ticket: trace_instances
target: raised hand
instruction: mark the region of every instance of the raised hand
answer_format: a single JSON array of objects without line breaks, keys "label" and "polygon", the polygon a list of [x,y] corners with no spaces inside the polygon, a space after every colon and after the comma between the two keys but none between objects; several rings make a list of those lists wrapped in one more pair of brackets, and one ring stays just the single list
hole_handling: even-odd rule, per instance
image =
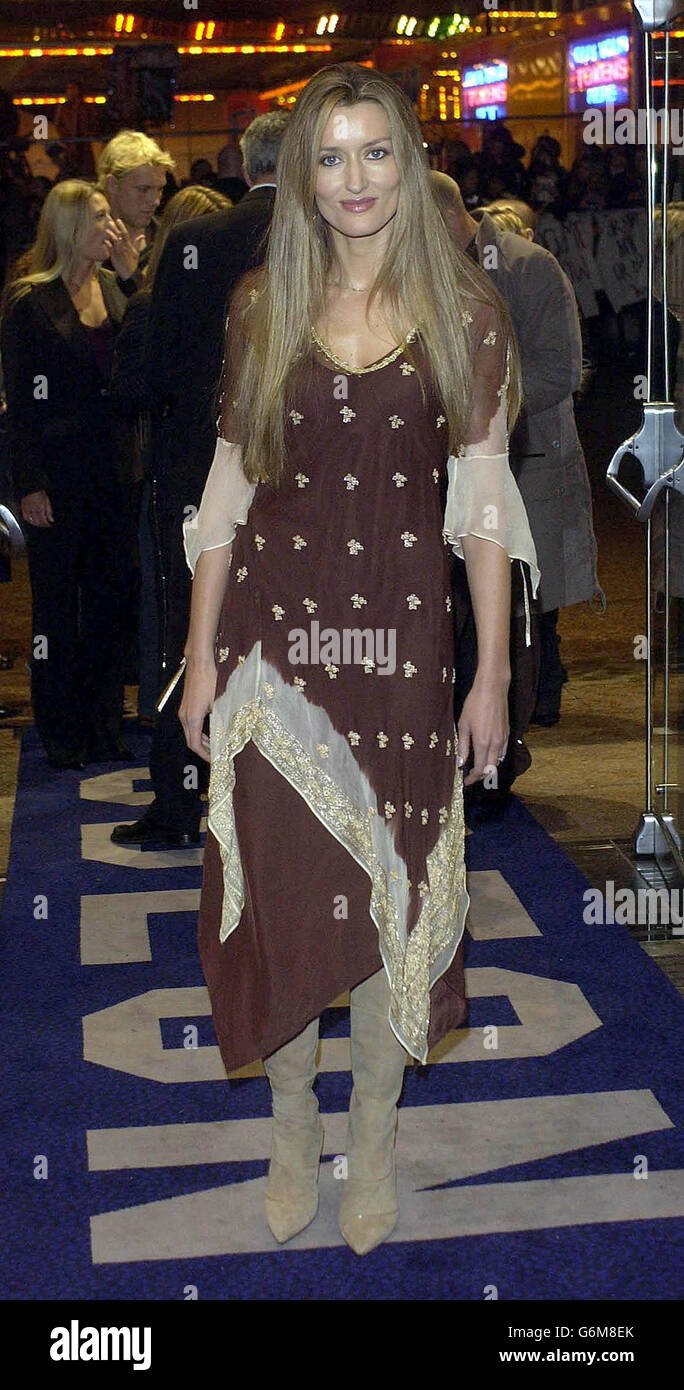
[{"label": "raised hand", "polygon": [[141,253],[146,243],[144,231],[132,235],[129,229],[121,219],[111,219],[113,230],[108,231],[105,241],[109,252],[109,257],[116,273],[123,279],[128,279],[134,274],[137,268]]}]

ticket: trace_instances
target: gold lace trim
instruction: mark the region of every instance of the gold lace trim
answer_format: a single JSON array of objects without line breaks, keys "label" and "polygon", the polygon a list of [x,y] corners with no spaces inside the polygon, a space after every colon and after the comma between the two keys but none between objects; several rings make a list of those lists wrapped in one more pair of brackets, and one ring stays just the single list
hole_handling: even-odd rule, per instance
[{"label": "gold lace trim", "polygon": [[208,823],[220,844],[224,884],[224,894],[220,938],[223,942],[238,925],[244,903],[244,886],[233,810],[234,758],[250,738],[265,757],[299,791],[318,818],[355,857],[371,878],[371,915],[379,931],[379,946],[391,986],[390,1022],[399,1040],[413,1056],[424,1062],[427,1056],[431,974],[439,961],[441,975],[450,963],[461,938],[467,905],[464,854],[464,823],[460,773],[456,772],[449,815],[439,839],[425,861],[428,889],[417,922],[405,943],[401,936],[398,908],[385,870],[374,849],[370,816],[341,791],[328,772],[318,766],[274,712],[256,697],[239,708],[221,739],[222,746],[211,762]]},{"label": "gold lace trim", "polygon": [[413,342],[416,337],[416,330],[411,330],[402,343],[381,359],[363,368],[354,367],[339,359],[324,343],[313,326],[311,326],[311,335],[313,340],[325,355],[344,372],[359,375],[377,371],[396,360],[403,352],[407,343]]}]

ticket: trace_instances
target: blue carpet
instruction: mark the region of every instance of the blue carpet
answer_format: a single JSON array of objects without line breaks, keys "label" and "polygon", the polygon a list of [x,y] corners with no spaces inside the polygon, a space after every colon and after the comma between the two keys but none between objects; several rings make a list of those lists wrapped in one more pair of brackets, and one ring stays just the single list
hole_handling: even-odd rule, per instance
[{"label": "blue carpet", "polygon": [[[82,798],[81,784],[107,767],[59,773],[49,769],[32,730],[23,739],[1,940],[2,1000],[3,1256],[0,1266],[0,1293],[4,1298],[59,1299],[200,1299],[483,1299],[493,1287],[502,1299],[675,1299],[681,1287],[682,1216],[684,1003],[622,926],[587,926],[581,918],[586,881],[516,799],[496,823],[475,824],[467,845],[470,871],[497,870],[536,925],[539,934],[499,940],[467,939],[466,966],[474,979],[493,969],[532,979],[523,1012],[541,982],[535,1017],[526,1020],[499,985],[471,999],[470,1029],[536,1027],[537,1040],[567,1018],[597,1017],[573,1039],[524,1057],[497,1056],[496,1050],[407,1071],[401,1112],[411,1122],[423,1106],[427,1132],[442,1112],[489,1101],[493,1138],[489,1157],[482,1159],[482,1136],[464,1140],[463,1152],[480,1154],[467,1170],[443,1167],[418,1196],[429,1202],[456,1201],[462,1214],[484,1198],[482,1226],[462,1235],[451,1217],[427,1239],[396,1239],[360,1261],[344,1245],[316,1244],[316,1222],[309,1230],[309,1248],[234,1248],[230,1227],[214,1253],[128,1259],[104,1253],[94,1217],[233,1186],[238,1196],[266,1172],[266,1150],[215,1153],[202,1144],[194,1156],[98,1165],[89,1155],[87,1133],[144,1128],[153,1144],[155,1127],[235,1121],[250,1123],[269,1115],[268,1087],[263,1077],[162,1082],[114,1069],[106,1060],[84,1061],[83,1018],[150,991],[204,988],[195,945],[194,912],[147,908],[151,959],[84,965],[79,952],[82,898],[199,889],[199,867],[128,867],[81,858],[81,827],[136,818],[131,805]],[[559,1133],[559,1144],[508,1151],[495,1115],[528,1100],[531,1132],[551,1099],[578,1097],[578,1139]],[[162,1049],[182,1049],[195,1026],[198,1058],[216,1040],[199,998],[187,1014],[159,1017]],[[347,1110],[351,1084],[348,1070],[326,1070],[316,1083],[322,1111],[333,1115]],[[647,1129],[601,1130],[600,1113],[628,1109],[646,1096]],[[348,1011],[330,1008],[323,1017],[322,1035],[332,1048],[348,1033]],[[148,737],[132,734],[144,792]],[[509,1228],[491,1229],[487,1212],[503,1200]],[[654,1200],[645,1215],[629,1219],[630,1192],[637,1203]],[[520,1193],[523,1215],[511,1221],[507,1193]],[[549,1224],[537,1230],[539,1201],[548,1202]],[[598,1096],[590,1126],[583,1128],[582,1108]],[[167,1207],[168,1239],[181,1218]],[[569,1200],[572,1216],[558,1216]]]}]

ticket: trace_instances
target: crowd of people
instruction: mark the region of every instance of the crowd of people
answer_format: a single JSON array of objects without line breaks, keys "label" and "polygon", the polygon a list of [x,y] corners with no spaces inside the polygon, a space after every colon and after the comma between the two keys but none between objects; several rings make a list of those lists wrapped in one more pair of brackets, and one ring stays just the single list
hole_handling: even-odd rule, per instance
[{"label": "crowd of people", "polygon": [[[188,761],[173,700],[161,716],[155,709],[161,686],[181,660],[190,587],[179,542],[183,507],[199,505],[212,449],[214,397],[222,358],[222,316],[232,284],[253,263],[272,210],[277,154],[288,113],[274,112],[251,122],[236,150],[226,145],[214,168],[207,158],[194,160],[189,178],[177,183],[173,157],[143,132],[121,131],[102,148],[92,180],[58,177],[42,206],[34,241],[16,257],[6,278],[2,307],[2,371],[15,504],[25,525],[33,598],[32,699],[36,724],[52,766],[82,766],[96,758],[129,757],[120,726],[124,683],[138,685],[138,718],[153,730],[151,759],[156,801],[139,825],[115,830],[124,842],[197,843],[206,770],[198,759],[194,779],[180,776]],[[556,624],[560,607],[601,592],[596,578],[590,490],[572,413],[572,396],[580,389],[582,352],[574,295],[556,259],[535,242],[536,211],[521,198],[520,149],[497,122],[476,166],[493,201],[469,208],[468,166],[452,163],[460,178],[434,172],[435,190],[458,240],[481,258],[484,231],[502,255],[492,279],[508,300],[523,357],[527,413],[513,441],[516,470],[540,554],[573,553],[576,576],[548,569],[535,610],[535,642],[518,640],[515,670],[515,731],[498,784],[504,791],[530,762],[523,735],[529,722],[556,723],[566,674],[560,659]],[[463,654],[461,701],[475,660],[473,619],[462,572],[455,568],[456,611]],[[177,225],[190,221],[202,263],[193,277],[170,268],[184,238]],[[529,169],[558,168],[556,143],[541,138]],[[529,631],[529,596],[523,582],[516,596],[518,632]],[[528,278],[546,277],[549,292],[543,299],[525,288]],[[541,448],[523,442],[532,420],[544,436]],[[196,372],[187,369],[188,342],[195,341]],[[45,377],[45,397],[33,384]],[[569,434],[558,413],[573,421]]]},{"label": "crowd of people", "polygon": [[[170,573],[167,526],[175,524],[154,457],[167,424],[153,389],[157,362],[164,359],[164,343],[149,351],[153,301],[162,304],[163,289],[154,289],[167,238],[177,223],[256,204],[250,189],[272,186],[276,164],[254,166],[251,174],[244,160],[259,129],[283,130],[286,117],[281,111],[253,123],[237,147],[228,144],[217,155],[216,168],[209,158],[195,158],[187,178],[179,180],[173,157],[141,132],[120,132],[102,148],[95,165],[87,135],[81,89],[71,83],[59,130],[63,143],[51,146],[60,170],[54,184],[32,177],[20,142],[6,142],[0,183],[0,219],[6,260],[3,297],[3,406],[14,397],[14,411],[4,421],[4,483],[0,503],[8,504],[13,483],[16,506],[25,524],[33,587],[34,630],[48,638],[53,631],[53,661],[32,654],[32,695],[36,722],[51,760],[57,765],[80,764],[99,754],[126,755],[113,710],[124,682],[138,685],[138,717],[156,731],[160,674],[167,675],[178,652],[177,642],[168,649]],[[463,216],[475,228],[484,218],[498,235],[525,238],[531,245],[535,270],[542,262],[542,247],[553,248],[585,311],[579,315],[584,370],[576,369],[575,341],[565,355],[565,399],[588,388],[606,319],[613,319],[637,358],[645,331],[644,301],[616,314],[593,274],[597,316],[586,311],[573,257],[547,231],[584,213],[642,207],[645,201],[645,153],[638,148],[585,146],[569,171],[561,165],[559,142],[543,133],[523,164],[524,150],[501,121],[483,123],[482,149],[474,155],[462,141],[451,140],[439,150],[429,146],[430,162],[449,173]],[[529,673],[535,697],[526,714],[542,724],[556,722],[565,674],[554,629],[564,595],[541,601],[542,658],[539,678]],[[107,437],[116,456],[105,486],[102,468],[92,470],[93,487],[105,487],[106,503],[80,514],[79,478],[85,465],[74,471],[75,438],[96,451],[96,439]],[[32,346],[50,326],[60,375],[52,377],[49,405],[28,396],[26,363]],[[97,585],[107,548],[85,519],[92,509],[103,519],[116,517],[119,538],[112,572],[121,598],[110,608]],[[199,826],[196,789],[175,795],[154,824],[170,834],[195,837]],[[205,402],[216,384],[220,348],[217,341],[206,358]],[[525,387],[533,400],[544,354],[538,336]],[[184,403],[188,419],[199,419],[202,431],[214,424],[206,411],[198,411],[192,384]],[[52,495],[45,486],[47,466],[38,461],[46,439],[54,439],[48,469]],[[218,269],[217,294],[224,301],[233,281]],[[19,460],[9,478],[9,438],[14,430]],[[590,516],[589,488],[582,477],[582,509]],[[84,663],[75,631],[77,623],[90,655]],[[84,249],[77,265],[72,250],[74,239],[84,238]],[[54,530],[54,505],[63,510],[65,525]],[[164,780],[166,749],[159,750],[159,779]],[[526,503],[534,511],[534,482],[530,478]],[[62,628],[60,614],[72,612],[74,621]],[[592,560],[592,544],[582,547],[587,566]],[[122,554],[131,552],[131,564],[122,568]],[[27,442],[32,428],[43,443]],[[198,786],[203,785],[203,768],[196,769]],[[680,238],[669,236],[677,256]]]},{"label": "crowd of people", "polygon": [[459,183],[466,206],[470,209],[506,195],[521,198],[537,213],[549,210],[562,219],[571,211],[592,210],[645,206],[647,161],[645,147],[584,145],[569,170],[561,164],[561,144],[548,133],[542,133],[528,153],[502,121],[484,122],[480,151],[473,153],[464,140],[447,141],[442,156],[449,174]]},{"label": "crowd of people", "polygon": [[[262,1057],[273,1093],[274,1143],[266,1196],[268,1226],[283,1243],[315,1215],[321,1130],[313,1092],[319,1013],[345,988],[351,991],[353,1093],[341,1230],[359,1255],[386,1239],[397,1218],[393,1130],[407,1052],[419,1059],[464,1017],[462,938],[466,909],[462,796],[504,795],[529,764],[526,727],[558,720],[563,680],[556,625],[560,608],[600,596],[589,480],[573,414],[582,379],[582,333],[574,286],[553,254],[535,239],[536,213],[571,195],[552,144],[538,145],[526,175],[511,138],[491,131],[476,165],[477,200],[466,167],[428,171],[416,114],[394,82],[357,64],[336,64],[314,75],[291,113],[274,111],[255,118],[216,171],[203,159],[173,192],[174,158],[143,132],[122,130],[102,148],[93,178],[61,177],[44,199],[34,236],[6,275],[0,326],[7,433],[16,506],[24,523],[33,603],[32,697],[36,726],[52,768],[132,758],[122,736],[124,685],[139,685],[139,715],[151,728],[152,802],[138,820],[112,829],[115,844],[170,850],[198,844],[205,791],[210,799],[198,944],[226,1070]],[[375,615],[401,642],[399,663],[382,682],[373,655],[341,667],[331,654],[294,671],[287,631],[315,613],[345,631]],[[353,908],[342,933],[328,930],[330,905],[338,892]]]}]

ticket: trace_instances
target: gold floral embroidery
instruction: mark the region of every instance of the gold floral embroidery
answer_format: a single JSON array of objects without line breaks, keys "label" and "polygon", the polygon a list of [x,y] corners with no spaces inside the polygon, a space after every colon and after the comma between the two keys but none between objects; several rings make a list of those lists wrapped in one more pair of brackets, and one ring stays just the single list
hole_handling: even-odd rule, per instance
[{"label": "gold floral embroidery", "polygon": [[426,875],[420,882],[421,906],[419,917],[407,940],[391,885],[395,875],[385,870],[376,853],[373,825],[377,812],[372,806],[364,811],[342,791],[326,768],[315,762],[271,708],[257,698],[244,704],[233,716],[229,728],[221,730],[221,744],[212,757],[209,793],[209,824],[219,842],[223,869],[223,908],[220,938],[222,942],[238,927],[244,903],[244,885],[233,810],[234,758],[250,739],[279,772],[296,787],[321,822],[359,860],[371,880],[370,912],[378,928],[380,948],[391,985],[390,1022],[410,1054],[424,1062],[427,1057],[431,976],[436,966],[442,974],[449,966],[462,935],[467,905],[464,856],[464,822],[460,773],[454,777],[449,819],[426,860]]}]

